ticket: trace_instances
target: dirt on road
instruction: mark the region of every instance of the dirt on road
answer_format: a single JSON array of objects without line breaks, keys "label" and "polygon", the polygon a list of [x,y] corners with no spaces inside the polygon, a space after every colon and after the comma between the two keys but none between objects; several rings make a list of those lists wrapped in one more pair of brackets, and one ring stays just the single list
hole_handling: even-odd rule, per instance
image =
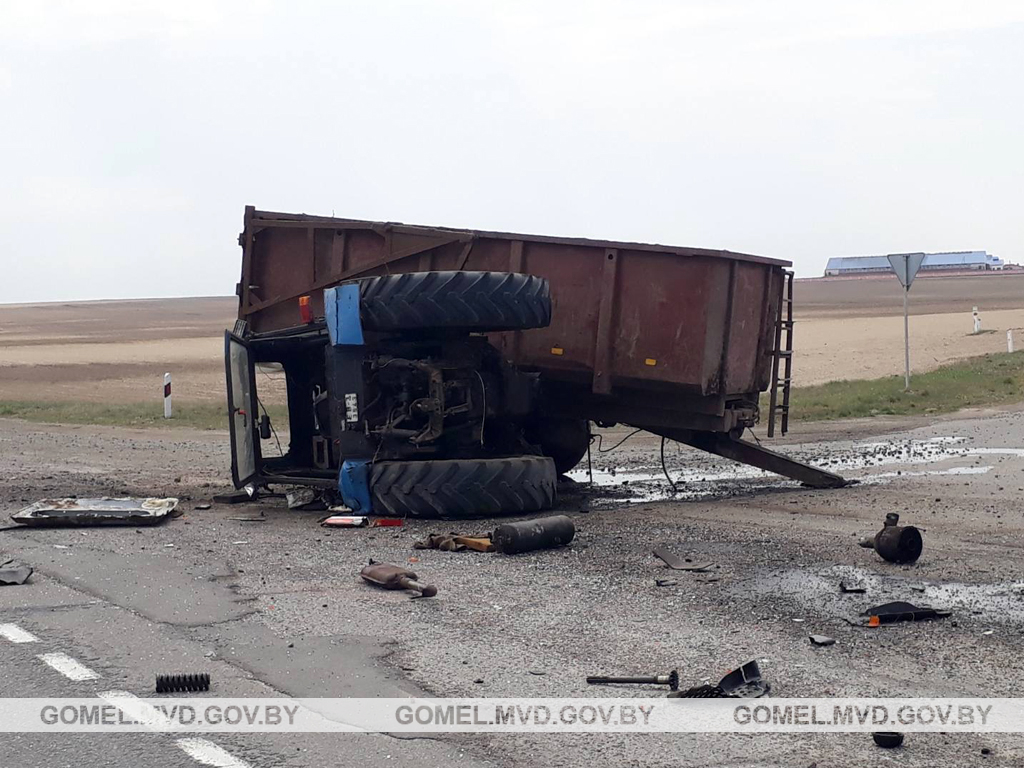
[{"label": "dirt on road", "polygon": [[[568,548],[516,556],[412,550],[412,543],[432,532],[489,530],[494,522],[459,523],[408,521],[402,529],[327,530],[316,525],[322,513],[288,511],[281,499],[198,510],[229,474],[226,435],[208,432],[149,432],[93,427],[64,428],[0,421],[0,509],[10,512],[40,497],[72,495],[173,495],[181,498],[185,516],[153,529],[21,530],[2,533],[0,554],[26,559],[38,569],[38,582],[19,589],[19,601],[30,602],[53,581],[92,600],[159,624],[171,647],[193,648],[223,667],[219,696],[250,691],[254,682],[289,695],[353,695],[367,686],[446,696],[664,696],[664,690],[643,686],[587,687],[586,675],[680,670],[687,685],[711,682],[743,662],[757,658],[775,696],[1015,696],[1024,622],[1024,585],[1019,568],[1024,530],[1024,411],[972,413],[926,425],[921,420],[864,421],[790,435],[782,449],[862,481],[846,490],[818,491],[671,445],[667,465],[681,492],[674,496],[662,478],[656,440],[639,434],[611,453],[593,453],[596,487],[587,489],[587,472],[576,472],[580,485],[563,489],[561,510],[577,524],[577,537]],[[463,755],[499,765],[690,766],[716,765],[865,766],[887,759],[865,734],[796,735],[477,734],[440,739]],[[1016,736],[989,734],[910,734],[895,759],[904,766],[1024,765],[1024,746]],[[915,565],[893,566],[855,543],[878,529],[887,511],[924,528],[925,552]],[[366,586],[355,575],[369,558],[411,566],[441,590],[437,598],[421,601]],[[948,619],[870,629],[850,625],[866,608],[895,599],[951,609]],[[101,674],[120,680],[142,679],[131,658],[115,658],[73,624],[62,629]],[[654,545],[665,544],[681,556],[713,562],[708,573],[672,572],[651,555]],[[239,736],[235,746],[259,753],[267,764],[313,764],[273,750],[293,749]],[[42,607],[20,615],[28,630],[48,631],[51,613]],[[812,632],[833,636],[836,645],[818,649],[807,640]],[[841,594],[842,579],[863,582],[867,594]],[[626,433],[618,431],[604,439],[605,449]]]}]

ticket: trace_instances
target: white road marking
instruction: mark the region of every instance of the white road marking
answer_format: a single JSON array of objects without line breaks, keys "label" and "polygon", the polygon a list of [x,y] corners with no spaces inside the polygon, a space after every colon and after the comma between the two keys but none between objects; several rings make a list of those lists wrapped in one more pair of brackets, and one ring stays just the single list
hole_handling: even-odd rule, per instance
[{"label": "white road marking", "polygon": [[183,751],[199,763],[216,768],[251,768],[251,764],[234,756],[219,746],[205,739],[199,738],[183,738],[175,742]]},{"label": "white road marking", "polygon": [[0,624],[0,635],[13,643],[19,643],[38,642],[38,638],[15,624],[11,623],[7,624]]},{"label": "white road marking", "polygon": [[147,727],[170,730],[174,725],[173,721],[153,706],[128,691],[106,691],[98,694],[99,697],[118,708],[132,719],[139,722]]},{"label": "white road marking", "polygon": [[97,673],[66,654],[58,652],[37,655],[38,658],[66,677],[74,681],[93,680],[99,677]]}]

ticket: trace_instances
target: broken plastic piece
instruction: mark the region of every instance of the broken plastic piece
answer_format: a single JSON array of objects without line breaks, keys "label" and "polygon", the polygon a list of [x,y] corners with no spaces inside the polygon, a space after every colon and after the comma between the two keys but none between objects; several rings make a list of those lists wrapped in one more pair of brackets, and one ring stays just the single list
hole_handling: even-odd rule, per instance
[{"label": "broken plastic piece", "polygon": [[0,584],[7,585],[20,585],[26,582],[33,572],[32,568],[14,559],[10,559],[0,565]]},{"label": "broken plastic piece", "polygon": [[417,591],[424,597],[431,597],[437,594],[437,588],[432,585],[423,584],[417,581],[417,574],[409,570],[391,564],[371,562],[361,570],[360,575],[366,581],[390,590],[407,589]]},{"label": "broken plastic piece", "polygon": [[840,580],[839,585],[840,591],[844,593],[866,593],[866,588],[859,584],[848,584],[844,581]]},{"label": "broken plastic piece", "polygon": [[809,635],[810,642],[814,645],[819,646],[830,646],[835,644],[835,639],[829,636],[812,634],[813,635]]},{"label": "broken plastic piece", "polygon": [[326,509],[327,505],[324,500],[322,491],[310,488],[301,488],[286,493],[286,502],[289,509],[296,509],[319,510]]},{"label": "broken plastic piece", "polygon": [[246,502],[250,500],[250,494],[243,490],[220,494],[215,494],[212,498],[212,502],[219,504],[234,504]]},{"label": "broken plastic piece", "polygon": [[718,686],[725,692],[739,698],[755,698],[763,696],[769,692],[770,684],[763,680],[756,660],[752,660],[729,673],[719,681]]},{"label": "broken plastic piece", "polygon": [[375,518],[372,522],[372,527],[400,527],[404,526],[404,520],[400,518]]},{"label": "broken plastic piece", "polygon": [[770,684],[763,680],[756,660],[753,660],[730,672],[720,680],[716,686],[706,685],[695,686],[686,690],[669,694],[669,697],[682,698],[758,698],[767,694],[770,690]]},{"label": "broken plastic piece", "polygon": [[320,526],[331,527],[367,527],[370,523],[369,518],[365,516],[350,516],[334,515],[325,518],[320,521]]},{"label": "broken plastic piece", "polygon": [[927,620],[948,617],[952,611],[935,609],[928,606],[916,606],[910,603],[902,601],[895,601],[867,609],[861,615],[867,617],[867,625],[872,627],[904,621],[912,621]]},{"label": "broken plastic piece", "polygon": [[653,554],[664,562],[671,568],[675,570],[698,572],[703,572],[709,569],[715,565],[713,562],[697,563],[681,558],[663,546],[660,545],[653,550]]},{"label": "broken plastic piece", "polygon": [[12,515],[10,519],[19,524],[38,526],[119,525],[151,525],[163,522],[178,506],[178,498],[105,498],[84,498],[46,499],[35,503]]}]

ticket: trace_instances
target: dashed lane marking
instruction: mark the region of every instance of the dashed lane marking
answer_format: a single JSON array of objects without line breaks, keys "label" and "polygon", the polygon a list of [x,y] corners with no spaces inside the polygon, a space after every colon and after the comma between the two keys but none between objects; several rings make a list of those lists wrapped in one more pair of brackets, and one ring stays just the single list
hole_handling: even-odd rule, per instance
[{"label": "dashed lane marking", "polygon": [[100,675],[66,654],[58,652],[37,655],[36,657],[66,677],[74,681],[96,680]]},{"label": "dashed lane marking", "polygon": [[0,624],[0,635],[13,643],[21,643],[38,642],[38,638],[29,632],[12,623]]},{"label": "dashed lane marking", "polygon": [[153,706],[128,691],[114,691],[100,692],[98,696],[119,709],[127,716],[147,727],[153,728],[168,729],[173,726],[173,721]]},{"label": "dashed lane marking", "polygon": [[202,738],[181,738],[176,743],[183,751],[199,763],[216,768],[251,768],[251,764],[234,756],[214,743]]}]

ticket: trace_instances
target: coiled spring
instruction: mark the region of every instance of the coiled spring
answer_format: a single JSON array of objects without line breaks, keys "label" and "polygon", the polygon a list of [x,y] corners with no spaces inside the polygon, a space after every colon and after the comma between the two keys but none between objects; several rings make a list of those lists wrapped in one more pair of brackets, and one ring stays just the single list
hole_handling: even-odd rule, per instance
[{"label": "coiled spring", "polygon": [[156,675],[156,693],[190,692],[199,691],[208,691],[210,686],[210,675],[205,673],[197,674]]}]

